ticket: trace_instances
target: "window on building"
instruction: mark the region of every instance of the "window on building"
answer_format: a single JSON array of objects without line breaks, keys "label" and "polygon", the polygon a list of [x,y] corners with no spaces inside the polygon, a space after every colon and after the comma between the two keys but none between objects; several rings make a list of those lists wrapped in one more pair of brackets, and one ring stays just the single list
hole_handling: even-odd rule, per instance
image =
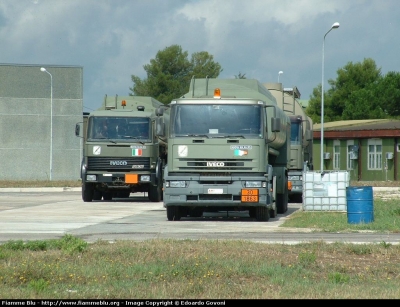
[{"label": "window on building", "polygon": [[333,162],[333,169],[336,170],[340,170],[340,141],[338,140],[334,140],[333,147],[333,155],[334,153]]},{"label": "window on building", "polygon": [[354,159],[352,159],[353,148],[354,142],[353,140],[348,140],[347,143],[347,170],[353,170],[354,168]]},{"label": "window on building", "polygon": [[368,140],[368,169],[371,170],[381,170],[382,168],[382,140],[378,139],[370,139],[372,140]]}]

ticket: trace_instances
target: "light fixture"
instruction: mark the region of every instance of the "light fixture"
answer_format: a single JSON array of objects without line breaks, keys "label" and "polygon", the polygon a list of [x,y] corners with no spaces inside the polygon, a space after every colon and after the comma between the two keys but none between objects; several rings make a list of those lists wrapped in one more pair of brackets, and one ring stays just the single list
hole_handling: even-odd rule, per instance
[{"label": "light fixture", "polygon": [[320,169],[322,174],[323,170],[323,166],[324,162],[323,158],[323,146],[324,140],[323,142],[324,134],[324,127],[323,129],[324,121],[324,50],[325,38],[327,35],[331,30],[339,28],[339,23],[335,22],[331,27],[325,34],[323,38],[322,57],[322,74],[321,95],[321,139],[320,143],[321,147],[321,167]]},{"label": "light fixture", "polygon": [[45,72],[50,75],[50,85],[51,89],[50,94],[50,105],[51,103],[50,110],[50,169],[49,178],[50,182],[52,180],[52,176],[53,152],[53,89],[52,78],[52,74],[45,69],[47,68],[42,67],[39,69],[43,72]]}]

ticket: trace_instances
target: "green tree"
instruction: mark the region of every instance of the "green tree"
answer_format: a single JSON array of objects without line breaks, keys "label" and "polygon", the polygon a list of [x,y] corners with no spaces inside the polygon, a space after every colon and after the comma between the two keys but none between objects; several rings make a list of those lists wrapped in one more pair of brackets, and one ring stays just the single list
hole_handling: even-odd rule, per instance
[{"label": "green tree", "polygon": [[[350,62],[342,68],[337,71],[337,77],[336,81],[330,80],[330,84],[332,89],[332,95],[327,108],[331,111],[326,121],[335,121],[343,119],[342,116],[346,108],[355,104],[351,97],[358,97],[362,96],[362,101],[367,104],[363,108],[372,110],[375,104],[374,101],[374,92],[371,86],[376,85],[381,77],[381,68],[378,69],[374,60],[367,58],[361,63],[354,63]],[[361,118],[352,118],[351,112],[347,112],[350,117],[345,119],[363,119]],[[363,94],[357,95],[357,91],[362,91]]]},{"label": "green tree", "polygon": [[379,102],[375,95],[374,87],[371,85],[365,88],[357,90],[351,94],[346,102],[343,113],[341,119],[346,120],[376,119],[383,118],[387,117]]},{"label": "green tree", "polygon": [[[324,95],[324,122],[335,121],[345,119],[351,119],[370,118],[365,116],[365,110],[373,110],[379,103],[374,100],[375,91],[372,89],[381,81],[381,69],[376,66],[375,61],[367,57],[363,62],[354,64],[350,62],[343,67],[337,70],[337,76],[336,80],[331,79],[327,80],[330,87]],[[307,113],[312,119],[314,123],[321,123],[321,84],[318,87],[314,89],[309,102]],[[382,110],[377,110],[373,116],[383,116]],[[362,103],[366,103],[363,110],[358,108],[362,108]]]},{"label": "green tree", "polygon": [[147,78],[141,79],[137,75],[132,75],[133,86],[129,88],[131,92],[130,95],[143,96],[150,96],[167,105],[173,99],[181,96],[189,91],[190,80],[192,77],[199,78],[203,78],[207,77],[214,78],[218,77],[222,70],[220,64],[214,61],[212,55],[205,51],[193,53],[190,60],[188,58],[188,52],[182,50],[181,46],[177,45],[173,45],[160,51],[158,51],[155,58],[150,60],[150,64],[143,65],[143,67],[147,74]]},{"label": "green tree", "polygon": [[387,73],[384,77],[380,79],[374,89],[375,98],[386,115],[387,117],[394,118],[400,118],[400,73],[391,71]]}]

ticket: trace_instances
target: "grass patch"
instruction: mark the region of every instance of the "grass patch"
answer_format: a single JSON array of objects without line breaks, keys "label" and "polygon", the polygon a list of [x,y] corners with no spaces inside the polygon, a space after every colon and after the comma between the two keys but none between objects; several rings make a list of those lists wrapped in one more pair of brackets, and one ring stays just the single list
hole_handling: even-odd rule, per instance
[{"label": "grass patch", "polygon": [[358,298],[369,299],[373,298],[392,299],[400,297],[400,246],[376,244],[370,245],[357,245],[342,243],[327,244],[322,242],[306,243],[294,245],[256,243],[237,240],[228,241],[208,240],[150,240],[141,242],[133,241],[119,241],[112,243],[101,241],[88,245],[81,249],[76,248],[79,238],[68,235],[59,240],[35,241],[30,244],[13,242],[0,245],[0,285],[0,296],[4,299],[125,299],[133,298],[142,299],[196,299],[200,298],[219,299],[291,299],[322,298],[331,299]]},{"label": "grass patch", "polygon": [[347,214],[346,212],[335,212],[313,211],[304,211],[300,210],[295,212],[288,217],[280,227],[311,228],[325,232],[353,232],[368,231],[383,232],[400,233],[400,215],[399,217],[400,205],[398,199],[392,199],[386,200],[375,198],[373,211],[374,221],[370,223],[350,224],[348,223]]}]

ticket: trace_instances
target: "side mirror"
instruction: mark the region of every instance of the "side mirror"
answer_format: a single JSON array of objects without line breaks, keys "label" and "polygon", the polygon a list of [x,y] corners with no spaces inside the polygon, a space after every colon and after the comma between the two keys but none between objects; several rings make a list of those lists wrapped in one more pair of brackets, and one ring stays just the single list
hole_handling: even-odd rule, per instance
[{"label": "side mirror", "polygon": [[160,107],[156,109],[155,112],[156,116],[158,116],[158,117],[163,115],[164,113],[164,109],[161,107]]},{"label": "side mirror", "polygon": [[306,141],[311,141],[313,136],[311,130],[307,129],[306,131],[305,138],[306,136]]},{"label": "side mirror", "polygon": [[271,120],[271,131],[274,132],[280,132],[281,130],[281,124],[280,119],[276,117],[272,117]]},{"label": "side mirror", "polygon": [[165,128],[164,119],[161,117],[157,117],[156,120],[156,136],[160,137],[164,137],[165,135]]}]

